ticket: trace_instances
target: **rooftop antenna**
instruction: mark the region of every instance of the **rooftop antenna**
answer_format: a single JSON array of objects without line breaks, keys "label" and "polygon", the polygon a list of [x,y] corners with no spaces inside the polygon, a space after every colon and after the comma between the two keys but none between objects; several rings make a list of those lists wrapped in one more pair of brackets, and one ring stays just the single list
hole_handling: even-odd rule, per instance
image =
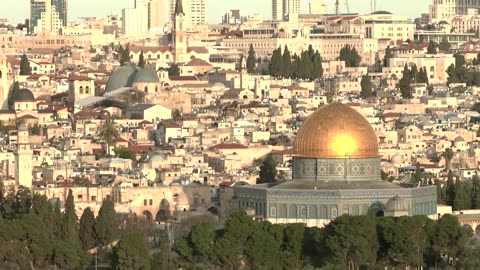
[{"label": "rooftop antenna", "polygon": [[336,0],[335,5],[335,14],[338,15],[339,13],[339,0]]}]

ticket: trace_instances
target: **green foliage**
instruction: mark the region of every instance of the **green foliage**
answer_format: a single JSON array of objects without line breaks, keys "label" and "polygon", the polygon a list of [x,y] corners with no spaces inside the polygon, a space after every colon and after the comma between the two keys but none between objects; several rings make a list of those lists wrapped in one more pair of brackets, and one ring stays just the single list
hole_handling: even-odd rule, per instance
[{"label": "green foliage", "polygon": [[62,269],[69,268],[74,268],[72,269],[80,268],[84,264],[86,255],[82,253],[78,245],[75,241],[69,240],[59,240],[54,243],[53,261],[55,265]]},{"label": "green foliage", "polygon": [[143,52],[143,50],[142,50],[139,56],[139,60],[137,66],[142,67],[140,68],[144,68],[146,63]]},{"label": "green foliage", "polygon": [[419,162],[418,164],[417,162],[416,167],[414,174],[411,177],[411,183],[420,183],[422,180],[422,173],[421,168]]},{"label": "green foliage", "polygon": [[180,69],[178,65],[177,64],[173,64],[166,70],[168,71],[168,75],[169,77],[174,76],[179,76],[180,74]]},{"label": "green foliage", "polygon": [[120,61],[120,65],[123,65],[130,62],[130,51],[128,43],[125,49],[123,49],[123,51],[121,53]]},{"label": "green foliage", "polygon": [[89,179],[87,177],[83,176],[78,176],[73,177],[72,182],[75,186],[82,187],[86,187],[90,185],[91,183]]},{"label": "green foliage", "polygon": [[105,121],[99,127],[97,131],[100,138],[106,142],[107,146],[107,154],[110,155],[110,147],[113,143],[115,139],[115,138],[119,136],[119,132],[117,128],[114,120],[111,116],[105,119]]},{"label": "green foliage", "polygon": [[272,183],[276,181],[276,165],[277,165],[272,155],[268,155],[265,159],[260,167],[260,172],[259,177],[257,180],[257,184],[266,183]]},{"label": "green foliage", "polygon": [[285,78],[290,78],[292,77],[293,69],[292,61],[290,52],[287,46],[285,44],[284,54],[283,52],[282,59],[282,64],[281,68],[282,72],[282,77]]},{"label": "green foliage", "polygon": [[20,86],[18,81],[16,81],[13,85],[13,86],[8,96],[7,105],[8,103],[8,109],[10,110],[14,110],[14,106],[15,98],[16,93],[20,90]]},{"label": "green foliage", "polygon": [[451,46],[451,45],[448,40],[447,37],[443,37],[442,40],[438,46],[439,49],[445,52],[448,52]]},{"label": "green foliage", "polygon": [[32,74],[32,70],[30,66],[30,64],[28,58],[24,53],[21,58],[20,65],[20,75],[30,75]]},{"label": "green foliage", "polygon": [[83,211],[79,224],[79,238],[81,242],[83,250],[87,250],[93,247],[95,242],[94,235],[94,231],[95,219],[94,214],[91,210],[89,206]]},{"label": "green foliage", "polygon": [[367,75],[363,75],[361,81],[361,92],[360,94],[362,98],[368,98],[372,96],[372,83],[369,76]]},{"label": "green foliage", "polygon": [[323,76],[322,60],[319,51],[314,51],[311,44],[308,49],[309,50],[302,51],[300,55],[294,54],[292,58],[287,46],[282,56],[281,48],[274,50],[270,63],[269,69],[270,73],[273,77],[278,77],[308,80],[312,81]]},{"label": "green foliage", "polygon": [[427,49],[427,54],[437,54],[437,46],[435,42],[434,41],[430,41],[428,46]]},{"label": "green foliage", "polygon": [[390,58],[392,58],[393,57],[391,48],[389,47],[391,46],[387,46],[386,50],[385,51],[385,55],[384,59],[383,64],[384,67],[388,67]]},{"label": "green foliage", "polygon": [[255,73],[256,60],[255,55],[255,50],[254,52],[253,44],[250,44],[250,47],[248,52],[247,63],[246,62],[247,67],[247,71],[250,75],[251,74]]},{"label": "green foliage", "polygon": [[156,242],[154,247],[158,250],[156,252],[152,254],[151,264],[151,268],[153,269],[160,270],[166,270],[170,269],[170,251],[171,253],[169,240],[167,235],[163,234],[162,234]]},{"label": "green foliage", "polygon": [[369,216],[360,216],[356,217],[344,215],[329,223],[325,228],[325,238],[327,253],[329,256],[328,262],[333,265],[342,266],[351,269],[356,269],[359,267],[366,267],[375,265],[377,253],[371,251],[378,250],[378,243],[375,226],[376,226],[373,217]]},{"label": "green foliage", "polygon": [[114,149],[115,155],[119,158],[125,159],[129,159],[133,161],[136,161],[136,157],[134,152],[133,151],[126,148],[122,146],[123,147],[116,148]]},{"label": "green foliage", "polygon": [[356,67],[360,66],[361,58],[357,51],[354,47],[350,47],[350,45],[347,45],[340,50],[339,60],[344,61],[345,61],[346,68],[347,67]]},{"label": "green foliage", "polygon": [[116,223],[116,215],[113,202],[109,198],[103,199],[102,205],[99,210],[99,211],[94,228],[95,239],[100,242],[104,246],[109,244],[115,239],[117,230]]},{"label": "green foliage", "polygon": [[123,233],[117,245],[114,250],[114,261],[115,269],[124,270],[131,270],[135,269],[148,270],[150,269],[150,264],[148,250],[145,244],[144,240],[144,236],[138,231],[133,228],[127,228]]},{"label": "green foliage", "polygon": [[67,198],[65,204],[65,211],[63,216],[62,225],[62,239],[66,240],[70,240],[72,242],[76,242],[78,239],[77,216],[75,212],[75,206],[72,191],[71,188],[68,192]]},{"label": "green foliage", "polygon": [[407,65],[405,63],[404,69],[402,73],[402,77],[399,82],[398,84],[398,88],[400,89],[402,97],[405,99],[409,99],[412,98],[412,93],[411,84],[413,80],[411,77],[410,72],[410,71]]},{"label": "green foliage", "polygon": [[447,178],[446,190],[445,192],[446,196],[445,197],[446,204],[453,207],[454,206],[455,196],[455,186],[453,178],[453,174],[452,170],[449,170]]}]

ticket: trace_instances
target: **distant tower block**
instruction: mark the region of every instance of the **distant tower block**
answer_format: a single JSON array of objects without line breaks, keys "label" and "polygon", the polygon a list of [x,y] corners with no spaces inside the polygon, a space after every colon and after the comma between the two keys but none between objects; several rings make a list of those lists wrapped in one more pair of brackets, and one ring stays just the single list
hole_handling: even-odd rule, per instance
[{"label": "distant tower block", "polygon": [[0,109],[6,109],[8,104],[7,104],[9,88],[10,86],[8,80],[7,72],[8,72],[7,62],[7,58],[4,54],[2,49],[0,49]]},{"label": "distant tower block", "polygon": [[26,187],[31,188],[32,184],[32,160],[33,152],[30,144],[28,127],[24,124],[20,124],[18,128],[18,139],[17,152],[15,157],[16,167],[16,176],[15,180],[17,185]]}]

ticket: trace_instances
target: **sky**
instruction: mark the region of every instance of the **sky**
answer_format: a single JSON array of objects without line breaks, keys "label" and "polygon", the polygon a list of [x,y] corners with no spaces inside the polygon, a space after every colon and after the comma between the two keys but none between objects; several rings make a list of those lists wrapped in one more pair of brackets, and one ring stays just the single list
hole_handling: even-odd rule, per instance
[{"label": "sky", "polygon": [[[131,8],[134,4],[134,0],[68,0],[69,21],[81,17],[90,17],[88,16],[102,17],[114,13],[120,13],[122,8]],[[263,15],[265,19],[271,19],[271,0],[206,0],[208,9],[207,12],[209,23],[218,23],[223,13],[231,9],[240,9],[242,14],[259,13]],[[387,10],[396,14],[409,16],[411,18],[419,17],[420,13],[428,13],[428,6],[432,0],[377,0],[377,10]],[[29,6],[30,0],[0,0],[3,3],[9,3],[0,7],[0,18],[8,18],[10,22],[15,24],[23,21],[29,17]],[[348,0],[350,12],[365,13],[370,12],[370,0]],[[324,0],[332,14],[335,10],[334,5],[335,0]],[[340,0],[340,12],[346,12],[345,0]],[[306,11],[309,0],[301,0],[302,10]]]}]

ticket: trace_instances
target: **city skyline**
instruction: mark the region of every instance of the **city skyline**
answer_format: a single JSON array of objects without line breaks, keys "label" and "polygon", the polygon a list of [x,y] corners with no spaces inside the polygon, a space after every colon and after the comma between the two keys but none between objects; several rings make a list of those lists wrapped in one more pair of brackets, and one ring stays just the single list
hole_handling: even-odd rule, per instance
[{"label": "city skyline", "polygon": [[[104,17],[110,14],[121,14],[122,8],[131,8],[135,5],[133,0],[106,0],[101,2],[93,0],[70,0],[68,3],[69,20],[75,20],[81,17]],[[265,19],[271,19],[271,0],[265,0],[261,2],[253,0],[243,0],[241,5],[233,1],[229,2],[221,0],[208,0],[207,15],[209,23],[219,23],[224,12],[234,9],[240,9],[243,15],[254,13],[259,13],[263,15]],[[421,1],[407,0],[402,1],[402,5],[398,5],[397,1],[390,0],[386,1],[377,0],[377,10],[387,10],[399,15],[404,15],[413,18],[418,17],[422,13],[428,13],[428,7],[430,0]],[[14,24],[22,22],[30,16],[29,2],[23,1],[21,2],[13,2],[8,9],[0,9],[0,18],[6,18]],[[349,0],[350,13],[366,13],[370,12],[370,0]],[[329,13],[334,13],[334,0],[325,0]],[[301,7],[302,13],[307,11],[308,0],[301,0]],[[346,8],[345,1],[342,0],[340,4],[340,11],[346,13]],[[96,5],[94,10],[90,7]],[[418,8],[412,9],[412,5]]]}]

